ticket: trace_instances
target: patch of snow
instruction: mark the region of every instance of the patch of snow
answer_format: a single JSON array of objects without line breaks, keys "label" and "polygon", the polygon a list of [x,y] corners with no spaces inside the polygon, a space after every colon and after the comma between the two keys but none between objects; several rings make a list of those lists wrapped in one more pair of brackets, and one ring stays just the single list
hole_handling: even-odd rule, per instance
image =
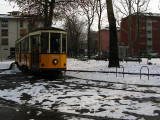
[{"label": "patch of snow", "polygon": [[0,70],[5,69],[9,69],[11,63],[15,62],[13,61],[2,61],[4,62],[0,62]]}]

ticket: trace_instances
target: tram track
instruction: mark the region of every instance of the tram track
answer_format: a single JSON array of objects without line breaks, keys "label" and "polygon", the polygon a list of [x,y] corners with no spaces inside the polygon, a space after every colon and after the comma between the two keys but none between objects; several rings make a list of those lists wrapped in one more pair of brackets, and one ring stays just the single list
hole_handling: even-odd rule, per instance
[{"label": "tram track", "polygon": [[[151,94],[160,94],[160,86],[158,85],[144,85],[136,84],[132,84],[117,82],[113,82],[98,80],[89,79],[85,79],[77,77],[69,76],[65,76],[72,79],[69,79],[67,80],[76,79],[80,81],[84,80],[82,81],[87,81],[84,85],[84,82],[82,83],[77,82],[77,83],[74,81],[72,81],[72,85],[73,83],[76,84],[78,85],[76,86],[81,86],[94,87],[106,89],[115,90],[120,90],[132,92],[144,93],[148,94],[146,93]],[[159,88],[159,92],[158,90]]]},{"label": "tram track", "polygon": [[[81,72],[94,73],[112,73],[125,74],[138,75],[140,75],[140,73],[135,73],[127,72],[123,72],[109,71],[96,71],[82,70],[67,70],[65,71],[72,72]],[[160,74],[155,74],[151,73],[148,75],[152,76],[160,76]],[[141,75],[147,75],[149,74],[147,73],[141,73]]]}]

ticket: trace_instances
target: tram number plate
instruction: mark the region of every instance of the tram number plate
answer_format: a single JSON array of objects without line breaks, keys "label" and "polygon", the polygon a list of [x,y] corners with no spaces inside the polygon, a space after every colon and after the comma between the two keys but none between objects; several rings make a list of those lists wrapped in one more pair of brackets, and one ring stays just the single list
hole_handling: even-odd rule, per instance
[{"label": "tram number plate", "polygon": [[59,56],[52,56],[52,58],[59,58]]}]

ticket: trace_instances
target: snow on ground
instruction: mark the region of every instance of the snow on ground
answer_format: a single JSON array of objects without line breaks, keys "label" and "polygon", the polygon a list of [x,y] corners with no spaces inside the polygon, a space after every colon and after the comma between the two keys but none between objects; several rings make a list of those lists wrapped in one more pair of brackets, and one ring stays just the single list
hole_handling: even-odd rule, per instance
[{"label": "snow on ground", "polygon": [[[124,74],[124,79],[122,75],[123,74],[118,74],[116,78],[116,73],[109,73],[111,74],[106,73],[92,72],[94,73],[82,72],[68,72],[65,74],[80,78],[87,79],[91,79],[105,81],[115,82],[135,84],[150,85],[160,85],[160,76],[156,76],[150,75],[148,81],[148,76],[141,75],[141,79],[140,80],[140,75],[132,75]],[[152,65],[148,65],[147,63],[147,59],[143,59],[141,63],[135,62],[120,62],[120,66],[121,64],[124,68],[124,72],[135,73],[136,73],[140,74],[140,70],[141,68],[141,73],[145,73],[148,74],[148,71],[147,66],[149,69],[149,74],[160,74],[160,59],[153,59],[150,61],[148,62],[152,62]],[[76,70],[101,71],[111,71],[116,72],[116,68],[108,68],[108,61],[98,61],[94,60],[88,61],[81,61],[74,59],[68,59],[68,65],[67,69],[72,70]],[[118,72],[123,72],[123,68],[122,67],[117,69]],[[146,66],[144,67],[142,69],[142,66]]]},{"label": "snow on ground", "polygon": [[[67,69],[72,70],[81,70],[98,71],[116,71],[116,69],[114,68],[108,68],[108,61],[98,61],[94,60],[84,61],[80,61],[76,59],[68,59],[67,64]],[[138,63],[140,62],[126,62],[124,61],[119,63],[124,67],[124,72],[136,73],[140,73],[140,70],[142,66],[146,66],[148,67],[151,74],[153,73],[158,74],[160,74],[160,59],[153,59],[148,61],[152,63],[152,65],[148,65],[147,63],[147,59],[143,58],[145,59],[142,59],[142,62]],[[148,73],[147,69],[143,68],[142,71],[142,73]],[[122,67],[121,69],[118,69],[118,72],[123,72],[123,71]]]},{"label": "snow on ground", "polygon": [[15,62],[13,61],[2,61],[4,62],[0,62],[0,70],[5,69],[9,69],[11,63]]},{"label": "snow on ground", "polygon": [[[160,99],[160,76],[149,76],[149,81],[147,75],[143,75],[141,80],[139,75],[131,75],[125,74],[123,79],[122,74],[118,74],[116,78],[116,73],[110,73],[88,72],[74,72],[68,71],[65,75],[76,77],[76,78],[69,79],[65,80],[66,83],[70,83],[69,86],[62,84],[55,84],[55,81],[48,81],[47,83],[42,78],[35,83],[22,83],[22,86],[18,87],[15,89],[8,89],[0,90],[0,97],[8,100],[12,100],[21,104],[25,104],[25,103],[46,109],[50,110],[55,109],[61,112],[80,114],[94,116],[117,118],[126,119],[144,119],[130,114],[125,114],[128,112],[140,115],[157,116],[156,110],[160,110],[159,97]],[[108,61],[97,61],[93,60],[85,61],[81,61],[74,59],[67,59],[67,70],[77,70],[100,71],[116,71],[116,68],[108,68]],[[160,59],[153,59],[150,61],[154,65],[147,65],[147,59],[143,59],[141,63],[135,62],[123,62],[119,63],[124,67],[124,72],[136,73],[140,73],[141,66],[146,66],[149,68],[149,72],[153,74],[160,74]],[[0,62],[0,69],[7,68],[10,62]],[[24,93],[32,96],[30,100],[22,100],[21,98]],[[142,68],[142,73],[146,73],[148,72],[146,68]],[[150,87],[141,87],[137,85],[141,85],[152,86]],[[1,72],[1,74],[9,74],[12,72]],[[123,70],[122,68],[118,68],[118,72],[122,72]],[[151,100],[149,100],[153,98],[159,102],[154,102]],[[153,91],[153,93],[145,93],[145,91]],[[105,88],[105,87],[113,83],[113,85],[109,87]],[[89,111],[81,113],[82,109],[83,110]],[[101,88],[93,86],[105,86],[103,87]],[[78,89],[78,87],[82,87],[82,89]],[[54,83],[56,87],[52,86]],[[75,79],[79,77],[81,79]],[[89,79],[91,81],[85,81]],[[92,86],[86,86],[90,84]],[[48,85],[49,87],[44,87]],[[122,89],[125,88],[125,90]]]}]

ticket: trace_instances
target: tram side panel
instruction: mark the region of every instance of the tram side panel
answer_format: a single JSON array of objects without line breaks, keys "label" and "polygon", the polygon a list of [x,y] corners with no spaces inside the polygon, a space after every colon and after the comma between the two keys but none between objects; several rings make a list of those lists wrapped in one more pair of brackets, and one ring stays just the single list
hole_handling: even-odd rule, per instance
[{"label": "tram side panel", "polygon": [[31,54],[27,54],[27,66],[30,71],[31,69]]},{"label": "tram side panel", "polygon": [[24,64],[24,60],[25,62],[24,58],[24,54],[21,54],[21,59],[20,64],[21,68]]}]

